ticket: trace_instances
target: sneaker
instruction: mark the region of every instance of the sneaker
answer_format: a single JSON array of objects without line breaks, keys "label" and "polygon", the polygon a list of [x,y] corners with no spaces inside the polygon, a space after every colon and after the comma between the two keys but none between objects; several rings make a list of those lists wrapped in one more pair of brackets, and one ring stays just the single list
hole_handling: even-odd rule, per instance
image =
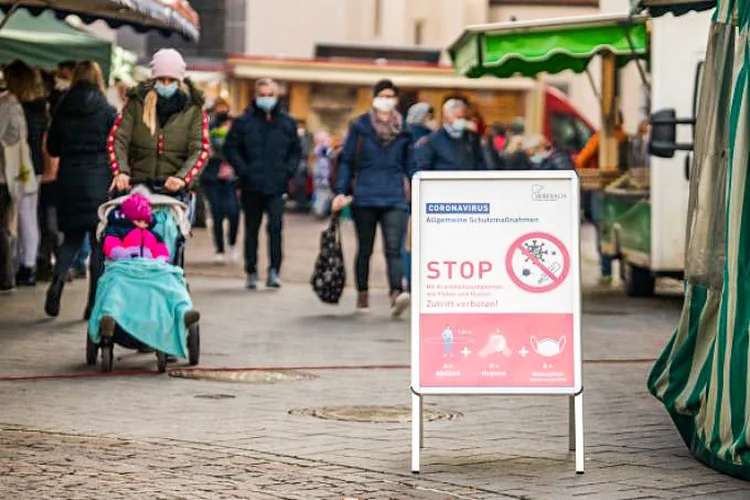
[{"label": "sneaker", "polygon": [[190,310],[185,313],[184,317],[184,321],[186,328],[190,329],[189,328],[199,322],[200,318],[199,312],[195,310]]},{"label": "sneaker", "polygon": [[392,318],[399,318],[410,304],[410,294],[406,292],[394,292],[392,295],[391,307],[390,311]]},{"label": "sneaker", "polygon": [[239,262],[241,258],[241,255],[238,249],[234,246],[233,246],[231,247],[230,248],[230,261],[234,263]]},{"label": "sneaker", "polygon": [[279,275],[277,271],[271,268],[267,279],[266,286],[270,288],[281,288],[281,283]]},{"label": "sneaker", "polygon": [[365,312],[369,311],[369,291],[360,291],[357,296],[356,307],[357,312]]},{"label": "sneaker", "polygon": [[55,280],[54,279],[47,292],[44,308],[46,314],[51,317],[55,317],[59,316],[61,297],[65,283],[61,280]]},{"label": "sneaker", "polygon": [[258,286],[258,277],[257,273],[248,273],[247,275],[246,288],[252,290],[256,290]]},{"label": "sneaker", "polygon": [[36,286],[36,277],[33,268],[21,266],[18,271],[16,275],[16,286]]},{"label": "sneaker", "polygon": [[613,281],[613,280],[612,276],[601,276],[598,281],[600,286],[611,286]]},{"label": "sneaker", "polygon": [[214,257],[214,263],[217,264],[223,264],[226,262],[224,253],[216,253]]}]

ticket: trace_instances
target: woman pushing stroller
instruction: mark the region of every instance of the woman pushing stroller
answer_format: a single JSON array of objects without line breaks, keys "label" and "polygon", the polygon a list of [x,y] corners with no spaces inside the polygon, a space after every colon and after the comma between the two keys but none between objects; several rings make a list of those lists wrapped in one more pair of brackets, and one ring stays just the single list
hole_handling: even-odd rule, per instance
[{"label": "woman pushing stroller", "polygon": [[[102,347],[103,369],[111,368],[111,341],[133,349],[155,348],[161,372],[167,355],[190,359],[191,364],[197,364],[197,324],[200,316],[193,308],[181,268],[183,243],[189,231],[188,207],[180,200],[208,160],[209,154],[208,118],[203,110],[204,96],[185,76],[186,66],[181,55],[173,49],[163,49],[155,53],[151,62],[152,79],[128,91],[128,101],[115,121],[108,138],[107,149],[113,176],[111,191],[125,193],[133,186],[143,184],[151,188],[158,187],[173,198],[136,190],[128,196],[115,199],[100,207],[100,219],[107,225],[101,235],[104,253],[109,262],[101,280],[89,326],[90,341],[86,360],[92,365],[96,359],[96,348]],[[127,335],[118,336],[118,325]]]}]

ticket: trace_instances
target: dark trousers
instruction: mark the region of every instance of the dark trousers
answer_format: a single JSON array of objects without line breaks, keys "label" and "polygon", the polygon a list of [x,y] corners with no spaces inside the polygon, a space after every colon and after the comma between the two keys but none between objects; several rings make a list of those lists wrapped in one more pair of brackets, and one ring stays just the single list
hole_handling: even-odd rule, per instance
[{"label": "dark trousers", "polygon": [[53,256],[57,259],[58,255],[57,253],[62,240],[62,236],[58,229],[56,210],[56,188],[55,183],[41,183],[40,188],[38,218],[39,218],[40,236],[40,247],[37,259],[37,271],[49,277],[53,269],[53,264],[52,260]]},{"label": "dark trousers", "polygon": [[100,276],[103,272],[104,264],[104,259],[102,250],[96,240],[96,228],[93,227],[88,230],[68,231],[63,232],[63,241],[58,254],[58,259],[55,266],[53,279],[55,283],[61,285],[65,282],[65,278],[83,244],[84,238],[89,237],[91,248],[91,254],[89,260],[89,282],[88,307],[92,307],[96,296],[97,283]]},{"label": "dark trousers", "polygon": [[369,287],[369,268],[378,224],[380,225],[383,238],[390,292],[401,292],[403,288],[403,270],[401,258],[401,251],[405,236],[408,218],[407,212],[399,208],[386,208],[354,207],[352,211],[357,235],[358,249],[355,263],[357,291],[367,291]]},{"label": "dark trousers", "polygon": [[13,208],[13,202],[6,184],[0,184],[0,290],[7,290],[15,287],[15,266],[13,250],[14,241],[11,235],[11,216]]},{"label": "dark trousers", "polygon": [[224,228],[223,223],[226,218],[229,222],[229,233],[228,238],[230,246],[235,246],[237,239],[240,208],[235,186],[231,183],[225,182],[219,182],[212,184],[207,184],[202,186],[208,202],[213,222],[213,232],[214,242],[217,253],[223,254],[225,250]]},{"label": "dark trousers", "polygon": [[267,229],[269,244],[270,268],[279,271],[282,261],[282,221],[284,209],[284,201],[282,195],[267,195],[242,190],[241,198],[242,206],[245,216],[245,261],[247,273],[257,273],[258,236],[264,212],[268,215]]}]

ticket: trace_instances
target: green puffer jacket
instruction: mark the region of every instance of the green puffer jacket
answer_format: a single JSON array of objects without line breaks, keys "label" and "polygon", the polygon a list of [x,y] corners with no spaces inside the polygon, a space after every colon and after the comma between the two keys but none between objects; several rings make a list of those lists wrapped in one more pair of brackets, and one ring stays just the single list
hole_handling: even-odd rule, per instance
[{"label": "green puffer jacket", "polygon": [[[207,114],[203,111],[204,99],[202,92],[187,79],[181,84],[180,91],[188,95],[187,103],[183,109],[170,118],[164,127],[160,127],[156,115],[156,96],[152,82],[142,83],[129,90],[127,102],[114,124],[109,136],[108,151],[110,162],[114,175],[121,173],[130,175],[133,180],[137,181],[174,176],[181,178],[188,184],[195,178],[208,160],[210,151]],[[147,122],[153,124],[153,131],[148,127]]]}]

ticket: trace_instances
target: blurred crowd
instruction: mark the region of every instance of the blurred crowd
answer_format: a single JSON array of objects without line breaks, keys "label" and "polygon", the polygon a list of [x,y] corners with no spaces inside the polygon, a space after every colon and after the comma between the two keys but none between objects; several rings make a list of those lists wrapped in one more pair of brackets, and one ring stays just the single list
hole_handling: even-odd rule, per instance
[{"label": "blurred crowd", "polygon": [[[420,170],[572,170],[598,167],[599,134],[595,133],[580,152],[563,150],[543,135],[527,132],[523,119],[487,125],[474,104],[459,96],[446,99],[439,111],[422,101],[402,110],[399,99],[400,89],[389,79],[374,83],[371,109],[350,121],[343,135],[309,128],[305,120],[290,116],[281,105],[279,84],[270,79],[256,80],[252,104],[239,115],[232,116],[229,103],[220,97],[207,108],[203,94],[188,78],[183,56],[171,48],[153,54],[151,79],[131,86],[115,78],[108,87],[96,62],[61,62],[54,71],[30,67],[19,60],[4,67],[0,95],[0,292],[51,280],[45,308],[50,317],[58,314],[64,281],[90,276],[90,298],[104,263],[96,248],[97,208],[109,199],[112,191],[126,190],[135,182],[161,180],[168,193],[188,192],[193,227],[204,227],[210,215],[217,264],[244,258],[248,289],[258,288],[258,233],[265,216],[269,238],[270,265],[266,277],[267,287],[280,288],[282,218],[287,207],[323,219],[335,214],[354,221],[358,246],[355,263],[359,310],[369,309],[369,263],[378,226],[384,236],[392,314],[399,315],[409,304],[409,222],[410,178]],[[619,119],[616,133],[621,146],[620,165],[647,163],[644,126],[632,139],[623,130]],[[245,222],[244,253],[237,246],[241,211]],[[597,200],[586,200],[584,210],[596,222]]]}]

